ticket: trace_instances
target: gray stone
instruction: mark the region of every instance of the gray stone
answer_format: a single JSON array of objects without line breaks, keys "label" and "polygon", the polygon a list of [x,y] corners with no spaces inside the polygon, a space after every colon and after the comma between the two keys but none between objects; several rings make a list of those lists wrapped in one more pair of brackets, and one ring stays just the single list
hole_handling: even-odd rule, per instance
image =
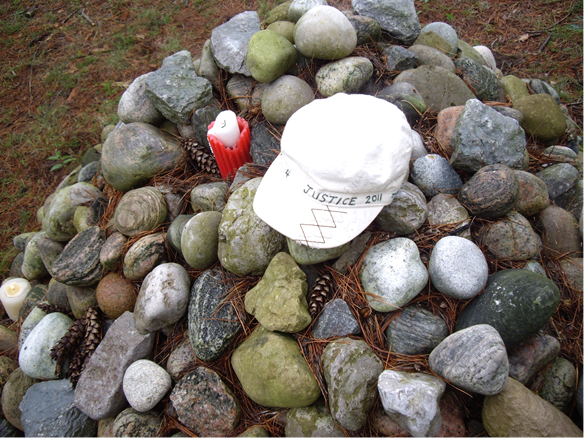
[{"label": "gray stone", "polygon": [[225,205],[226,201],[225,201],[229,187],[225,181],[218,181],[220,182],[215,182],[198,185],[191,190],[191,205],[194,212],[197,213],[200,211],[222,211]]},{"label": "gray stone", "polygon": [[260,281],[255,287],[248,291],[245,297],[245,308],[247,312],[255,316],[262,326],[269,330],[290,333],[295,333],[304,329],[311,323],[311,317],[308,311],[308,305],[306,297],[308,287],[305,274],[298,267],[290,255],[282,252],[274,256]]},{"label": "gray stone", "polygon": [[515,119],[521,125],[523,121],[523,114],[519,111],[510,107],[498,106],[494,106],[491,108],[495,110],[504,116],[509,117]]},{"label": "gray stone", "polygon": [[269,83],[281,76],[295,64],[298,59],[298,53],[295,47],[282,35],[274,31],[266,29],[255,33],[249,40],[248,48],[246,58],[246,64],[253,78],[257,81],[263,83]]},{"label": "gray stone", "polygon": [[527,339],[508,350],[509,368],[509,376],[526,386],[536,374],[555,359],[560,354],[560,342],[555,338],[548,335],[538,333],[527,338]]},{"label": "gray stone", "polygon": [[429,365],[433,372],[457,386],[468,391],[484,395],[493,395],[499,393],[503,388],[508,378],[509,366],[507,354],[503,340],[497,331],[492,326],[485,324],[478,324],[456,332],[444,339],[432,352],[429,357]]},{"label": "gray stone", "polygon": [[163,116],[146,93],[146,83],[147,77],[152,73],[146,73],[136,78],[124,92],[120,98],[117,111],[118,116],[122,122],[126,123],[141,122],[156,125],[162,121]]},{"label": "gray stone", "polygon": [[[22,323],[20,328],[20,332],[18,336],[18,351],[22,350],[23,346],[25,340],[34,328],[47,314],[36,306],[29,314],[26,318]],[[2,380],[0,377],[0,381]],[[4,356],[1,357],[4,358]]]},{"label": "gray stone", "polygon": [[175,386],[170,395],[170,399],[181,423],[193,430],[201,436],[232,436],[233,431],[237,426],[242,413],[239,402],[232,392],[216,372],[204,367],[199,367],[183,377]]},{"label": "gray stone", "polygon": [[123,394],[123,376],[128,367],[137,360],[147,358],[151,354],[156,336],[152,334],[141,335],[136,329],[133,315],[130,311],[125,313],[115,320],[86,364],[85,370],[81,375],[75,390],[75,406],[95,421],[115,416],[125,408],[127,402]]},{"label": "gray stone", "polygon": [[419,39],[425,37],[429,34],[433,33],[446,43],[446,45],[440,48],[445,53],[452,57],[456,55],[458,51],[458,36],[456,30],[448,24],[443,22],[433,22],[424,26],[421,30]]},{"label": "gray stone", "polygon": [[494,101],[505,102],[505,97],[503,88],[496,76],[494,72],[478,63],[478,62],[470,58],[460,58],[453,61],[457,71],[461,74],[466,83],[470,84],[477,98],[483,101]]},{"label": "gray stone", "polygon": [[560,106],[561,103],[561,99],[558,93],[550,84],[539,79],[532,79],[529,83],[531,87],[536,94],[548,94],[552,96]]},{"label": "gray stone", "polygon": [[478,217],[492,219],[504,216],[513,210],[519,194],[519,185],[517,177],[514,171],[506,165],[500,164],[492,164],[480,168],[468,181],[463,184],[458,197],[459,202],[467,208],[470,214]]},{"label": "gray stone", "polygon": [[245,63],[245,59],[247,52],[247,46],[252,35],[261,30],[259,15],[254,11],[246,11],[236,15],[225,23],[213,29],[211,33],[211,49],[217,65],[231,74],[239,73],[247,76],[251,75]]},{"label": "gray stone", "polygon": [[124,249],[127,242],[127,237],[118,232],[114,232],[107,238],[100,251],[99,260],[104,268],[109,271],[114,271],[119,267],[123,254]]},{"label": "gray stone", "polygon": [[583,257],[568,257],[560,260],[560,265],[565,276],[566,282],[568,286],[574,289],[579,291],[583,291]]},{"label": "gray stone", "polygon": [[[22,233],[13,237],[12,241],[14,246],[17,250],[22,252],[25,251],[26,246],[32,237],[36,235],[37,234],[36,230],[35,232],[32,232]],[[47,202],[52,195],[54,198],[54,194],[49,196],[47,199]]]},{"label": "gray stone", "polygon": [[188,336],[187,332],[182,340],[170,354],[166,363],[166,370],[169,374],[174,382],[178,381],[192,365],[197,359]]},{"label": "gray stone", "polygon": [[94,288],[72,286],[68,285],[65,285],[67,297],[72,313],[76,319],[83,318],[86,316],[89,307],[97,305],[96,293]]},{"label": "gray stone", "polygon": [[410,173],[410,179],[424,194],[428,198],[432,197],[440,193],[456,195],[462,186],[462,181],[460,177],[452,167],[446,158],[435,154],[429,154],[417,159],[412,166]]},{"label": "gray stone", "polygon": [[20,368],[16,368],[9,376],[2,390],[1,401],[3,416],[16,428],[23,431],[23,426],[21,423],[21,411],[19,406],[28,389],[39,381],[38,380],[28,376]]},{"label": "gray stone", "polygon": [[489,324],[497,330],[508,348],[512,347],[535,333],[545,325],[555,311],[559,303],[560,294],[558,287],[549,279],[533,272],[521,269],[510,269],[500,271],[490,276],[484,292],[478,297],[469,303],[458,316],[455,329],[459,330],[479,324]]},{"label": "gray stone", "polygon": [[116,416],[111,428],[112,435],[116,437],[150,437],[157,436],[160,430],[162,424],[162,420],[158,414],[153,411],[142,413],[137,411],[132,408],[125,409]]},{"label": "gray stone", "polygon": [[456,75],[441,67],[433,66],[423,65],[415,69],[405,71],[401,73],[394,79],[394,83],[405,82],[412,84],[422,96],[427,107],[431,110],[437,112],[449,107],[463,105],[469,100],[475,98],[475,96],[464,82]]},{"label": "gray stone", "polygon": [[101,196],[101,192],[97,188],[90,184],[86,183],[76,183],[56,192],[55,196],[50,203],[49,206],[44,208],[44,214],[42,222],[42,229],[50,239],[61,242],[67,242],[77,234],[73,221],[74,214],[77,207],[83,205],[88,206]]},{"label": "gray stone", "polygon": [[360,325],[353,315],[348,304],[343,300],[338,298],[331,301],[324,306],[320,315],[316,321],[312,329],[313,336],[318,339],[326,339],[334,337],[342,337],[350,335],[357,335],[361,333]]},{"label": "gray stone", "polygon": [[268,165],[276,158],[280,150],[280,140],[274,135],[273,130],[266,121],[256,124],[251,131],[251,135],[250,154],[255,164]]},{"label": "gray stone", "polygon": [[131,190],[124,194],[117,205],[113,218],[114,228],[126,236],[130,237],[147,232],[153,231],[161,225],[166,220],[168,212],[167,205],[161,192],[153,186],[147,186]]},{"label": "gray stone", "polygon": [[21,422],[26,436],[48,436],[79,437],[94,436],[97,431],[97,423],[74,406],[74,390],[69,380],[57,380],[36,383],[28,389],[20,404],[21,416]]},{"label": "gray stone", "polygon": [[153,126],[138,122],[121,126],[112,132],[107,138],[103,145],[101,163],[105,180],[116,189],[124,192],[141,186],[147,183],[152,177],[174,169],[185,163],[186,159],[186,153],[175,138]]},{"label": "gray stone", "polygon": [[571,362],[564,358],[559,357],[554,360],[546,371],[543,380],[541,388],[538,394],[545,400],[549,402],[557,408],[568,414],[575,394],[578,380],[578,374]]},{"label": "gray stone", "polygon": [[229,288],[221,271],[215,270],[207,270],[194,281],[191,291],[188,313],[188,334],[193,352],[201,361],[214,361],[220,357],[241,330],[241,325],[235,307],[227,298],[229,294]]},{"label": "gray stone", "polygon": [[506,95],[508,95],[510,100],[514,102],[524,97],[530,96],[527,86],[526,82],[513,75],[507,75],[500,79]]},{"label": "gray stone", "polygon": [[364,251],[371,236],[371,232],[365,231],[350,242],[348,249],[338,258],[332,266],[336,271],[342,274],[347,274],[349,270],[349,266],[354,265],[360,258]]},{"label": "gray stone", "polygon": [[221,111],[221,109],[213,105],[209,105],[205,107],[196,109],[194,115],[192,123],[194,125],[195,137],[196,140],[199,145],[203,145],[207,151],[211,151],[210,145],[207,137],[208,127],[216,118]]},{"label": "gray stone", "polygon": [[[321,395],[319,385],[301,352],[295,339],[288,335],[267,330],[260,325],[253,331],[251,335],[236,348],[231,357],[231,363],[234,371],[247,395],[254,401],[263,406],[289,408],[308,406],[316,401]],[[266,384],[269,380],[270,386]]]},{"label": "gray stone", "polygon": [[211,40],[206,40],[201,50],[200,63],[196,74],[208,80],[213,86],[217,86],[219,83],[219,69],[213,57],[213,53],[211,47]]},{"label": "gray stone", "polygon": [[312,58],[334,60],[343,58],[351,54],[355,48],[357,43],[357,36],[354,28],[346,16],[336,8],[325,5],[313,7],[303,14],[296,24],[294,31],[294,39],[296,46],[302,55],[310,59]]},{"label": "gray stone", "polygon": [[54,278],[58,281],[65,284],[73,286],[89,286],[98,282],[102,275],[103,268],[100,262],[100,254],[101,248],[105,242],[105,233],[101,228],[94,226],[80,233],[69,242],[53,264]]},{"label": "gray stone", "polygon": [[146,359],[140,359],[130,365],[124,373],[123,382],[123,388],[124,394],[130,405],[138,412],[145,412],[151,410],[164,396],[171,389],[171,377],[164,369],[154,362]]},{"label": "gray stone", "polygon": [[418,56],[413,52],[401,46],[392,46],[386,47],[383,51],[386,57],[386,68],[392,72],[399,72],[410,69],[416,68],[418,65]]},{"label": "gray stone", "polygon": [[519,195],[514,207],[516,211],[526,217],[530,217],[538,213],[547,208],[550,204],[548,189],[544,181],[535,175],[525,171],[517,170],[515,171],[519,184]]},{"label": "gray stone", "polygon": [[582,436],[582,430],[575,425],[566,415],[549,403],[513,379],[509,378],[504,388],[499,394],[490,396],[485,398],[481,415],[483,424],[487,433],[492,436]]},{"label": "gray stone", "polygon": [[395,232],[400,235],[408,235],[413,233],[423,225],[427,218],[427,204],[423,193],[417,186],[406,181],[405,180],[395,195],[391,204],[384,206],[376,218],[374,222],[386,231]]},{"label": "gray stone", "polygon": [[418,248],[412,240],[405,238],[396,238],[372,246],[364,257],[360,279],[369,304],[373,309],[382,312],[394,311],[411,301],[424,287],[428,280],[428,273],[420,258]]},{"label": "gray stone", "polygon": [[263,273],[274,256],[283,249],[286,238],[270,227],[257,216],[253,210],[253,199],[262,178],[256,178],[247,182],[232,193],[223,211],[223,216],[219,228],[219,241],[218,254],[221,264],[228,270],[238,275],[258,275]]},{"label": "gray stone", "polygon": [[382,32],[379,23],[373,18],[360,15],[355,15],[350,12],[344,12],[347,17],[355,29],[357,36],[357,46],[376,42],[380,40]]},{"label": "gray stone", "polygon": [[524,118],[522,126],[527,136],[533,136],[549,144],[555,144],[559,138],[565,133],[567,127],[566,118],[553,97],[546,94],[534,94],[513,101],[513,108],[518,109],[522,113]]},{"label": "gray stone", "polygon": [[212,85],[207,79],[196,75],[190,52],[183,50],[168,57],[163,60],[161,68],[149,74],[146,80],[146,94],[164,117],[176,124],[181,124],[185,125],[189,123],[190,117],[195,108],[201,108],[209,104],[212,100]]},{"label": "gray stone", "polygon": [[466,102],[465,107],[457,121],[452,136],[450,144],[454,152],[450,160],[452,165],[456,169],[472,172],[478,171],[481,167],[492,164],[502,164],[520,170],[524,169],[526,161],[526,140],[525,133],[516,120],[504,116],[475,99]]},{"label": "gray stone", "polygon": [[441,67],[452,73],[456,73],[456,67],[450,57],[437,49],[426,45],[414,44],[408,49],[418,57],[418,65],[425,65]]},{"label": "gray stone", "polygon": [[[39,255],[49,274],[53,275],[53,263],[61,253],[65,247],[63,243],[52,240],[46,237],[43,232],[36,242],[37,247]],[[82,208],[88,208],[86,207],[77,207],[77,209]]]},{"label": "gray stone", "polygon": [[260,103],[263,93],[267,86],[267,84],[258,83],[251,77],[240,75],[234,75],[227,83],[226,88],[227,94],[234,102],[240,110],[245,111]]},{"label": "gray stone", "polygon": [[176,251],[182,256],[181,243],[181,236],[183,231],[186,224],[195,215],[191,214],[183,214],[176,217],[171,223],[167,231],[166,236],[166,242]]},{"label": "gray stone", "polygon": [[299,78],[291,75],[284,75],[279,78],[267,86],[262,95],[261,102],[261,108],[265,118],[269,121],[275,124],[285,124],[294,112],[314,100],[314,94],[311,88],[306,82]]},{"label": "gray stone", "polygon": [[578,222],[574,216],[569,212],[561,208],[551,204],[549,207],[539,213],[537,217],[538,225],[542,232],[542,240],[545,254],[551,257],[557,257],[569,254],[577,258],[582,253],[581,244],[581,236],[578,230]]},{"label": "gray stone", "polygon": [[23,258],[22,267],[21,266],[22,273],[27,280],[35,280],[42,279],[50,275],[42,259],[38,246],[38,242],[48,236],[45,232],[38,232],[27,243]]},{"label": "gray stone", "polygon": [[[406,82],[398,82],[384,88],[377,93],[376,97],[383,99],[397,106],[405,114],[410,126],[415,125],[419,120],[427,108],[423,98],[413,85]],[[412,155],[414,154],[414,150],[412,150]]]},{"label": "gray stone", "polygon": [[51,350],[67,332],[68,328],[73,324],[73,320],[67,316],[59,312],[55,312],[47,315],[39,322],[29,334],[23,344],[22,348],[19,353],[19,365],[22,371],[29,376],[36,379],[57,379],[56,370],[56,363],[49,354]]},{"label": "gray stone", "polygon": [[85,182],[90,183],[96,175],[100,175],[101,171],[101,166],[99,161],[93,161],[83,166],[79,173],[78,178],[78,182]]},{"label": "gray stone", "polygon": [[384,409],[391,419],[396,422],[413,436],[436,436],[440,430],[442,421],[440,411],[439,402],[446,388],[446,382],[434,376],[422,373],[413,373],[390,370],[386,370],[381,373],[377,386]]},{"label": "gray stone", "polygon": [[123,267],[124,276],[130,281],[141,280],[158,265],[167,262],[167,254],[165,246],[165,240],[164,233],[155,233],[143,237],[136,241],[128,250],[124,258]]},{"label": "gray stone", "polygon": [[307,437],[318,436],[323,437],[344,436],[343,430],[336,424],[334,419],[330,412],[328,411],[324,402],[319,401],[307,407],[293,408],[287,412],[286,419],[285,432],[287,437]]},{"label": "gray stone", "polygon": [[218,260],[217,252],[218,244],[218,227],[222,217],[221,212],[215,211],[205,211],[197,214],[186,223],[181,234],[181,251],[184,258],[190,267],[197,269],[205,269],[209,267]]},{"label": "gray stone", "polygon": [[415,5],[409,0],[352,0],[351,4],[357,14],[367,16],[373,18],[378,21],[382,29],[392,37],[405,44],[410,45],[418,36],[421,30],[421,26],[415,9]]},{"label": "gray stone", "polygon": [[388,349],[393,353],[411,355],[428,354],[449,335],[449,331],[445,321],[439,316],[434,314],[428,310],[418,306],[411,305],[406,307],[397,315],[393,318],[385,331]]},{"label": "gray stone", "polygon": [[333,248],[312,248],[301,244],[289,238],[286,238],[289,252],[295,262],[301,265],[311,265],[334,259],[338,257],[348,249],[350,242]]},{"label": "gray stone", "polygon": [[383,370],[383,364],[370,348],[364,341],[347,338],[342,338],[328,344],[322,353],[321,360],[324,377],[327,384],[329,407],[334,418],[343,428],[355,431],[361,428],[365,425],[367,418],[373,407],[375,399],[375,389],[378,378]]},{"label": "gray stone", "polygon": [[[431,199],[428,203],[428,221],[430,225],[435,226],[450,224],[459,224],[460,227],[470,224],[468,212],[458,201],[455,197],[448,195],[438,194]],[[470,238],[470,233],[468,229],[456,234],[462,237]]]},{"label": "gray stone", "polygon": [[556,163],[536,173],[536,176],[544,182],[548,189],[549,198],[553,201],[574,187],[577,182],[582,179],[577,168],[568,163]]},{"label": "gray stone", "polygon": [[305,13],[310,9],[317,6],[328,5],[327,0],[293,0],[290,4],[288,11],[288,19],[293,22],[297,22],[301,17]]},{"label": "gray stone", "polygon": [[508,260],[517,261],[533,259],[537,257],[539,253],[539,244],[538,237],[532,228],[528,220],[519,213],[512,211],[505,216],[481,229],[481,242],[495,259],[500,260]]},{"label": "gray stone", "polygon": [[184,210],[185,202],[185,198],[183,193],[177,191],[177,189],[170,184],[162,184],[158,183],[153,186],[157,190],[161,193],[165,202],[168,211],[167,218],[167,222],[171,222],[173,220]]},{"label": "gray stone", "polygon": [[134,309],[134,317],[136,330],[142,334],[151,333],[176,322],[186,314],[189,300],[190,282],[190,277],[184,266],[174,263],[164,263],[155,267],[144,279],[141,285]]},{"label": "gray stone", "polygon": [[348,57],[335,61],[320,68],[315,75],[315,79],[318,90],[326,98],[338,93],[345,93],[349,94],[358,92],[371,77],[373,73],[373,65],[369,59],[364,57]]}]

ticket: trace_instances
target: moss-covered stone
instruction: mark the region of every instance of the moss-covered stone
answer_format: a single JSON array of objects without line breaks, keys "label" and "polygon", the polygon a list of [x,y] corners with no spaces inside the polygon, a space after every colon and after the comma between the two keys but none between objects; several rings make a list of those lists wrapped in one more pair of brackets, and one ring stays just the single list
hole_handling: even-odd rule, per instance
[{"label": "moss-covered stone", "polygon": [[270,263],[259,283],[246,294],[245,301],[245,307],[247,312],[255,316],[262,325],[269,330],[294,333],[306,328],[311,321],[306,298],[307,288],[306,275],[296,264],[290,255],[282,252],[277,254]]},{"label": "moss-covered stone", "polygon": [[273,332],[259,326],[245,341],[241,343],[233,353],[231,359],[232,366],[246,394],[254,401],[263,406],[289,408],[307,406],[315,402],[321,395],[319,385],[301,352],[295,340],[289,335]]}]

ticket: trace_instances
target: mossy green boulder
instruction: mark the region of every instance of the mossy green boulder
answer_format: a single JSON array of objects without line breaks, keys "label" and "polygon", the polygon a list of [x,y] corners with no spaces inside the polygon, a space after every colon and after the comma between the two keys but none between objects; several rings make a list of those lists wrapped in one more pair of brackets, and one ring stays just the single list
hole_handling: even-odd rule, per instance
[{"label": "mossy green boulder", "polygon": [[290,41],[281,34],[275,31],[267,29],[256,33],[250,39],[246,59],[247,66],[253,78],[259,82],[264,83],[270,83],[282,75],[298,61],[298,53]]},{"label": "mossy green boulder", "polygon": [[284,408],[291,408],[307,406],[315,402],[321,395],[319,385],[301,352],[296,341],[289,335],[270,331],[259,325],[245,341],[241,343],[233,353],[231,359],[232,366],[246,394],[255,402],[265,407]]},{"label": "mossy green boulder", "polygon": [[514,101],[513,108],[519,110],[523,115],[523,122],[520,124],[525,131],[527,136],[533,136],[549,144],[556,144],[557,140],[563,135],[567,128],[566,118],[556,101],[551,95],[545,94],[535,94],[518,99]]}]

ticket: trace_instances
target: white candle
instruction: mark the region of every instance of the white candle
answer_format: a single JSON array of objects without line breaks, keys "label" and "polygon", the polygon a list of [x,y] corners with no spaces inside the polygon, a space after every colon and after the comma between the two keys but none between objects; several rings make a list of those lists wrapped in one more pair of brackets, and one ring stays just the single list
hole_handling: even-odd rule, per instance
[{"label": "white candle", "polygon": [[23,302],[31,288],[30,284],[26,279],[20,278],[13,278],[5,280],[0,288],[0,299],[9,317],[14,321],[18,320],[20,310],[22,306]]},{"label": "white candle", "polygon": [[226,147],[231,147],[235,146],[240,136],[240,130],[237,121],[236,114],[232,111],[229,110],[219,113],[212,128],[207,133],[214,136]]}]

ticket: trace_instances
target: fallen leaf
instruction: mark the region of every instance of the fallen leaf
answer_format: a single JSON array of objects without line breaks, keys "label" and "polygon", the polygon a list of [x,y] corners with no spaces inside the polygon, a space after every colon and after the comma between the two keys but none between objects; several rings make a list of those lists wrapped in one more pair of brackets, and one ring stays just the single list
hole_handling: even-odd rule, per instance
[{"label": "fallen leaf", "polygon": [[526,33],[526,34],[521,35],[518,39],[519,42],[523,42],[527,41],[530,37],[530,35]]}]

